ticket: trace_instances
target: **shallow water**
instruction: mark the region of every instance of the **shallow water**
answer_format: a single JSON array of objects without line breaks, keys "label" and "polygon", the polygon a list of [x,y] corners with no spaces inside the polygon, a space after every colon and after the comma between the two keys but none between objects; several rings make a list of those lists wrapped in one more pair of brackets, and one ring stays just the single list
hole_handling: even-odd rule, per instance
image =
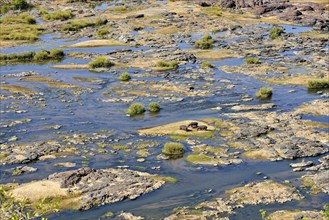
[{"label": "shallow water", "polygon": [[[43,129],[46,126],[59,124],[64,126],[59,130],[61,134],[68,135],[75,133],[91,133],[103,130],[115,130],[113,137],[121,135],[133,135],[128,139],[119,143],[133,142],[141,138],[137,135],[136,130],[147,127],[151,127],[187,119],[198,119],[216,117],[223,117],[223,114],[233,112],[230,107],[223,104],[238,103],[251,105],[271,102],[277,105],[275,112],[288,112],[306,102],[321,98],[317,93],[308,93],[307,88],[296,86],[272,86],[274,93],[271,101],[259,101],[254,99],[247,102],[240,101],[242,97],[246,95],[253,97],[259,87],[266,86],[266,83],[242,74],[225,74],[217,68],[223,65],[235,66],[244,63],[244,59],[233,58],[211,63],[215,65],[213,87],[231,84],[236,86],[231,89],[214,89],[214,94],[208,97],[185,97],[182,102],[161,101],[162,110],[157,116],[146,113],[140,118],[129,118],[123,112],[129,105],[124,103],[107,103],[100,101],[107,98],[103,93],[120,84],[117,80],[118,72],[127,71],[131,73],[134,81],[134,73],[144,74],[143,70],[132,69],[99,73],[94,73],[87,70],[66,70],[49,68],[55,64],[50,63],[42,65],[29,64],[1,67],[1,76],[26,71],[36,71],[42,76],[49,77],[69,83],[92,89],[92,92],[87,92],[78,96],[73,94],[69,91],[51,88],[42,83],[21,81],[17,78],[2,78],[6,83],[25,85],[29,87],[34,86],[36,91],[42,92],[48,106],[42,107],[35,107],[35,101],[20,100],[16,103],[17,109],[25,109],[29,111],[21,114],[7,113],[1,115],[1,120],[14,120],[26,118],[31,118],[32,122],[1,130],[4,134],[1,138],[2,142],[14,135],[19,137],[18,143],[23,143],[41,140],[57,139],[58,135],[56,130]],[[95,168],[112,168],[122,165],[129,165],[131,169],[139,170],[164,175],[176,177],[179,181],[174,184],[167,184],[160,189],[142,196],[135,201],[127,201],[95,208],[84,212],[74,211],[66,211],[51,215],[48,219],[97,219],[108,211],[119,212],[123,210],[152,219],[158,219],[169,215],[172,209],[180,206],[195,205],[205,200],[211,199],[224,194],[225,190],[251,181],[262,180],[265,176],[276,181],[290,180],[296,186],[301,173],[294,173],[289,166],[290,161],[283,161],[275,162],[244,160],[243,164],[224,167],[202,167],[189,165],[184,159],[172,160],[157,160],[156,156],[160,153],[161,147],[149,149],[152,155],[146,159],[146,163],[138,163],[134,154],[119,153],[115,155],[98,153],[92,150],[96,144],[89,144],[85,147],[95,155],[86,155],[89,159],[89,166]],[[8,171],[17,165],[9,165],[0,167],[0,183],[17,182],[26,182],[37,179],[42,179],[55,172],[64,171],[77,168],[63,168],[52,165],[61,162],[75,162],[79,168],[86,159],[76,155],[70,155],[65,158],[37,162],[28,165],[39,168],[37,172],[13,177]],[[291,202],[283,205],[251,206],[238,210],[230,219],[241,219],[245,218],[260,219],[260,215],[254,216],[263,206],[272,210],[283,208],[308,208],[320,209],[323,202],[329,199],[327,195],[320,194],[305,199],[299,202]],[[2,53],[20,52],[25,51],[56,48],[87,40],[86,38],[77,40],[57,39],[58,35],[42,35],[41,40],[37,44],[3,49]],[[197,68],[199,64],[189,64],[180,66],[177,74],[172,74],[169,80],[182,83],[188,83],[197,88],[207,81],[203,79],[196,80],[183,77],[193,68]],[[65,52],[90,52],[102,54],[121,49],[141,50],[148,51],[150,47],[98,47],[96,48],[64,48]],[[72,79],[77,76],[101,79],[102,83],[80,82]],[[90,60],[67,58],[58,64],[76,63],[85,65]],[[285,26],[286,30],[295,33],[308,30],[308,28],[300,27]],[[168,137],[145,137],[146,140],[156,140],[163,144],[171,139]],[[160,100],[157,98],[139,97],[134,101],[147,103]],[[162,76],[154,73],[154,77],[141,78],[144,80],[157,81],[163,80]],[[215,140],[208,140],[203,143],[222,145],[224,141],[217,137]],[[186,43],[176,43],[182,49],[191,49],[193,45]],[[1,110],[6,110],[5,106],[13,104],[8,100],[2,100]],[[198,39],[204,34],[196,33],[191,36],[192,41]],[[245,36],[228,39],[228,43],[239,40]],[[151,166],[161,166],[161,171],[152,170]],[[210,109],[218,106],[224,107],[220,111]],[[328,121],[328,117],[322,117],[319,121]],[[230,80],[230,83],[221,83],[223,79]],[[307,158],[316,162],[318,157]],[[104,10],[102,4],[98,10]],[[304,118],[317,121],[311,117]],[[290,56],[283,52],[282,56]],[[294,93],[288,92],[295,89]],[[262,171],[261,175],[255,174]],[[210,194],[209,189],[213,190]]]}]

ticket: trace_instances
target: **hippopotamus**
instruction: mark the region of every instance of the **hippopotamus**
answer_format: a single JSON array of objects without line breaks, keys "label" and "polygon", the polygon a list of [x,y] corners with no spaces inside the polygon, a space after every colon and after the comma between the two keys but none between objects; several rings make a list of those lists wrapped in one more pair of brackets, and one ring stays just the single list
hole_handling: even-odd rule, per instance
[{"label": "hippopotamus", "polygon": [[202,130],[206,131],[207,130],[207,126],[198,126],[197,129],[198,131],[202,131]]},{"label": "hippopotamus", "polygon": [[188,131],[188,126],[184,125],[182,125],[178,128],[181,130]]},{"label": "hippopotamus", "polygon": [[198,126],[198,122],[193,122],[189,123],[187,127],[197,128]]}]

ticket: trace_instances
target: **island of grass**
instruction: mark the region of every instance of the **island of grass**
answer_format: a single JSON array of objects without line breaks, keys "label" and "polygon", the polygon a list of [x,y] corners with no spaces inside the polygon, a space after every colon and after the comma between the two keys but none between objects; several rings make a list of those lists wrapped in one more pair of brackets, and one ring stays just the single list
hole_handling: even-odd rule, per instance
[{"label": "island of grass", "polygon": [[[183,140],[191,136],[198,137],[204,139],[210,139],[216,137],[215,132],[214,134],[215,128],[216,127],[206,124],[206,123],[202,121],[192,120],[184,120],[186,121],[182,121],[168,124],[151,128],[147,128],[139,130],[138,129],[138,133],[143,136],[160,136],[169,135],[172,139],[179,140]],[[181,130],[180,131],[180,126],[183,125],[187,125],[191,123],[192,122],[198,122],[199,127],[200,126],[207,126],[207,130],[199,131],[196,129],[189,128],[189,131]]]},{"label": "island of grass", "polygon": [[39,35],[43,33],[43,29],[41,25],[37,25],[35,20],[32,16],[27,13],[22,13],[17,15],[7,15],[0,18],[0,24],[1,28],[0,35],[0,43],[1,47],[5,47],[12,46],[24,43],[34,42],[39,39]]},{"label": "island of grass", "polygon": [[59,61],[63,59],[65,55],[62,49],[52,49],[50,50],[43,50],[36,52],[31,51],[29,52],[16,53],[4,54],[0,54],[0,65],[21,63],[32,62],[39,63],[53,61]]}]

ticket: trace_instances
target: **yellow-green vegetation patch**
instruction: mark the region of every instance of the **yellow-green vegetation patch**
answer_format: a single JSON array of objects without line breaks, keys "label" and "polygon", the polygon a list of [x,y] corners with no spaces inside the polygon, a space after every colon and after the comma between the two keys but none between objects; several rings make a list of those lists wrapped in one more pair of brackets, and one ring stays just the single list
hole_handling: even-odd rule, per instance
[{"label": "yellow-green vegetation patch", "polygon": [[[145,136],[160,136],[169,135],[172,137],[185,137],[194,136],[202,138],[203,137],[215,137],[214,133],[215,127],[212,126],[207,124],[206,123],[201,121],[185,120],[186,121],[182,121],[168,124],[151,128],[142,129],[137,131],[140,135]],[[192,122],[198,122],[199,126],[207,126],[207,130],[205,131],[198,131],[195,129],[191,129],[190,131],[180,130],[180,126],[182,125],[186,125],[186,126]]]},{"label": "yellow-green vegetation patch", "polygon": [[36,25],[35,19],[27,13],[23,13],[19,15],[7,16],[0,18],[0,24],[1,28],[0,35],[0,47],[10,46],[19,44],[23,43],[32,42],[38,40],[39,38],[38,36],[43,33],[43,29],[41,25]]},{"label": "yellow-green vegetation patch", "polygon": [[228,138],[232,138],[236,132],[237,133],[239,130],[239,128],[235,126],[231,123],[230,123],[218,118],[210,118],[206,119],[203,119],[203,121],[211,125],[212,125],[219,130],[219,133],[221,137]]},{"label": "yellow-green vegetation patch", "polygon": [[[316,83],[319,79],[315,76],[302,74],[298,74],[297,76],[285,76],[277,78],[260,78],[260,80],[262,80],[266,82],[271,84],[282,85],[296,85],[308,87],[310,81],[315,81]],[[328,84],[329,83],[325,80],[321,80],[320,78],[320,81],[322,81],[326,84]]]},{"label": "yellow-green vegetation patch", "polygon": [[126,145],[114,145],[110,147],[113,149],[119,151],[129,152],[132,150]]},{"label": "yellow-green vegetation patch", "polygon": [[97,83],[102,82],[102,80],[95,78],[81,77],[76,77],[78,76],[74,77],[73,78],[73,79],[81,82],[88,82]]},{"label": "yellow-green vegetation patch", "polygon": [[190,52],[194,54],[197,58],[206,60],[210,60],[215,61],[230,58],[235,58],[242,57],[236,53],[232,50],[228,49],[210,50],[205,50],[197,49],[195,50],[191,50]]},{"label": "yellow-green vegetation patch", "polygon": [[300,36],[316,39],[327,39],[329,38],[329,34],[325,32],[322,32],[313,30],[311,31],[303,32],[299,33]]},{"label": "yellow-green vegetation patch", "polygon": [[277,152],[275,150],[267,149],[261,149],[257,150],[253,150],[247,151],[242,154],[243,157],[256,160],[273,160],[277,158],[278,156]]},{"label": "yellow-green vegetation patch", "polygon": [[65,209],[77,209],[81,204],[80,199],[80,195],[75,193],[70,193],[65,189],[60,187],[60,183],[48,180],[41,180],[43,181],[38,181],[22,184],[18,186],[13,188],[10,192],[14,197],[15,199],[20,200],[25,200],[24,199],[28,201],[28,206],[32,208],[37,215],[41,215]]},{"label": "yellow-green vegetation patch", "polygon": [[23,85],[2,85],[0,86],[0,90],[2,90],[7,91],[13,94],[19,94],[27,96],[31,96],[35,94],[30,88],[22,86]]},{"label": "yellow-green vegetation patch", "polygon": [[125,46],[127,45],[123,42],[118,40],[110,39],[103,39],[101,40],[92,40],[81,42],[71,45],[69,45],[64,47],[71,48],[81,48],[96,47],[113,46]]},{"label": "yellow-green vegetation patch", "polygon": [[221,160],[212,156],[201,154],[191,154],[186,157],[186,161],[187,161],[194,164],[209,165],[214,165],[218,164]]},{"label": "yellow-green vegetation patch", "polygon": [[73,15],[71,11],[54,11],[50,13],[44,12],[43,10],[43,18],[46,20],[65,20],[70,19],[74,16]]},{"label": "yellow-green vegetation patch", "polygon": [[172,61],[166,62],[161,60],[156,62],[156,67],[152,68],[155,70],[162,71],[166,70],[177,69],[179,67],[179,63],[176,61]]},{"label": "yellow-green vegetation patch", "polygon": [[166,176],[151,175],[147,176],[155,180],[159,181],[163,181],[169,183],[176,183],[177,181],[177,179],[173,177],[167,176]]},{"label": "yellow-green vegetation patch", "polygon": [[22,78],[23,81],[31,82],[44,83],[48,86],[50,87],[62,89],[81,89],[82,87],[76,85],[64,83],[65,82],[58,81],[54,79],[46,77],[40,76],[30,76],[28,77]]},{"label": "yellow-green vegetation patch", "polygon": [[152,33],[160,34],[165,35],[174,34],[179,32],[180,31],[182,30],[175,26],[167,26],[169,27],[165,27],[152,31]]},{"label": "yellow-green vegetation patch", "polygon": [[308,120],[303,120],[304,124],[313,128],[316,128],[325,129],[329,128],[329,123],[320,122]]},{"label": "yellow-green vegetation patch", "polygon": [[99,26],[103,25],[107,23],[107,20],[105,19],[98,18],[96,19],[77,19],[71,20],[70,19],[69,24],[64,25],[62,29],[64,31],[78,31],[84,28],[88,27],[92,27]]},{"label": "yellow-green vegetation patch", "polygon": [[5,153],[0,153],[0,161],[4,159],[9,155]]},{"label": "yellow-green vegetation patch", "polygon": [[59,69],[69,69],[67,70],[74,69],[89,69],[89,65],[87,64],[64,64],[60,65],[55,65],[50,68]]}]

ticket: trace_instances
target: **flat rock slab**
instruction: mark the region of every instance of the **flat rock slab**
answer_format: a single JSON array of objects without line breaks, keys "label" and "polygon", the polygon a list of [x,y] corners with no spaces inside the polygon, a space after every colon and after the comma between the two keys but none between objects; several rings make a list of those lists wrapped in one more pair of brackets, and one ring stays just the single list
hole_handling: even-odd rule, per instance
[{"label": "flat rock slab", "polygon": [[127,199],[135,199],[141,195],[159,188],[165,183],[164,181],[155,179],[151,174],[129,170],[113,169],[107,169],[97,170],[90,168],[80,168],[80,169],[52,174],[47,179],[28,183],[22,184],[14,188],[12,192],[15,198],[24,199],[22,198],[29,199],[32,203],[44,198],[55,198],[60,197],[63,201],[74,198],[74,202],[77,203],[77,208],[81,210],[89,209],[96,206],[118,202]]},{"label": "flat rock slab", "polygon": [[43,141],[41,142],[37,142],[22,144],[2,144],[0,145],[0,149],[3,155],[5,155],[5,157],[1,160],[0,158],[0,164],[24,164],[40,160],[41,157],[61,152],[63,152],[67,149],[65,145],[61,145],[59,142],[55,141]]},{"label": "flat rock slab", "polygon": [[229,198],[229,204],[232,204],[234,206],[242,206],[248,204],[256,205],[259,204],[282,203],[294,200],[300,200],[304,198],[295,188],[271,181],[265,181],[263,182],[255,183],[251,183],[246,185],[242,187],[232,189],[226,192]]},{"label": "flat rock slab", "polygon": [[323,192],[327,194],[329,194],[329,170],[324,170],[314,174],[309,174],[309,173],[305,175],[301,178],[303,180],[304,184],[304,186],[309,187],[310,187],[313,193],[316,193]]},{"label": "flat rock slab", "polygon": [[322,214],[320,211],[304,210],[306,211],[296,210],[291,210],[293,211],[287,210],[281,210],[273,213],[268,216],[269,219],[282,220],[288,220],[303,219],[322,220],[326,220],[326,219]]}]

